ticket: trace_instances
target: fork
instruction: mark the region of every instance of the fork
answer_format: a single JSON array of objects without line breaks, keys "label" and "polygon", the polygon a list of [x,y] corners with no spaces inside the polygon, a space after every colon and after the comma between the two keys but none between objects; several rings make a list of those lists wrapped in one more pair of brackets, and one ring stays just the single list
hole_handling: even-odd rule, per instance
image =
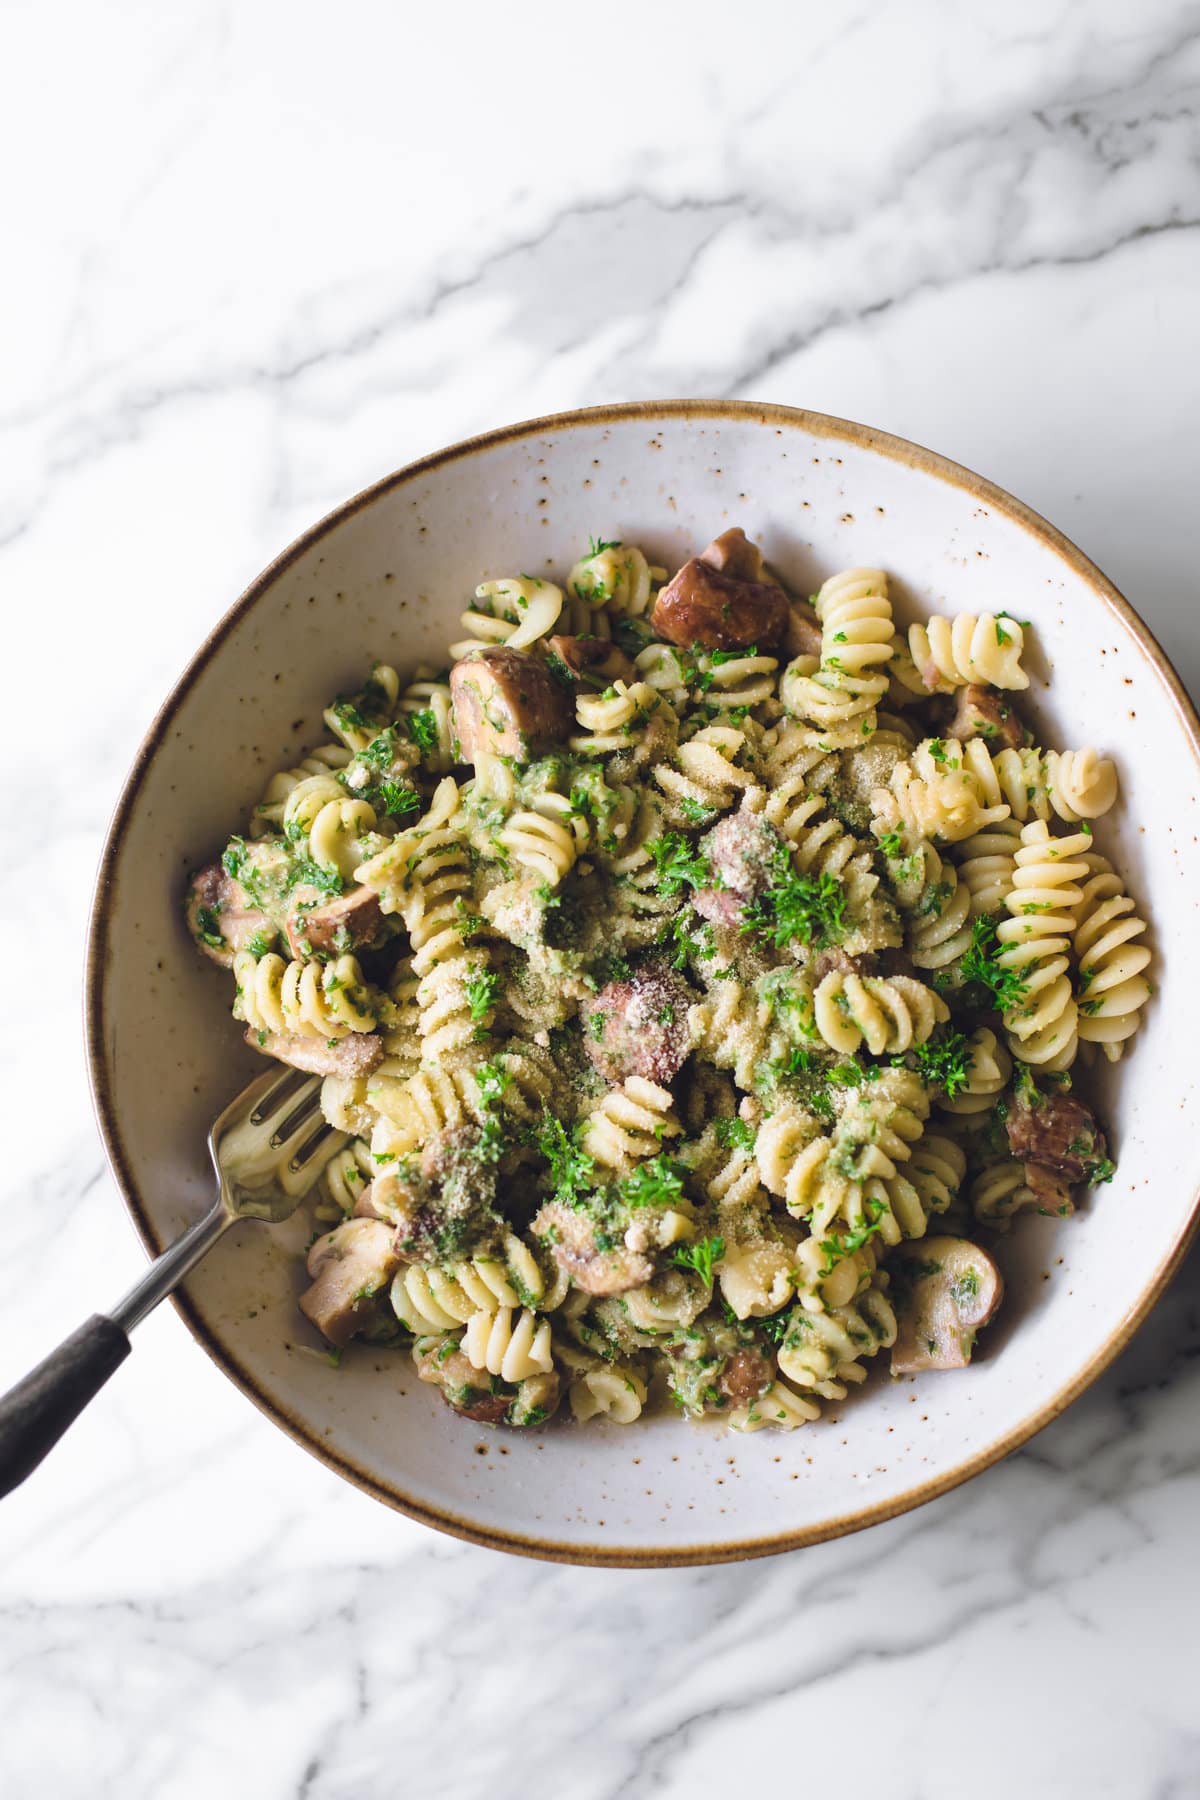
[{"label": "fork", "polygon": [[143,1276],[109,1314],[95,1314],[0,1399],[0,1498],[25,1480],[129,1354],[131,1330],[171,1293],[236,1221],[249,1218],[276,1225],[290,1217],[329,1159],[348,1138],[323,1120],[319,1106],[320,1080],[272,1070],[254,1081],[221,1112],[208,1134],[208,1146],[219,1186],[215,1204],[150,1265]]}]

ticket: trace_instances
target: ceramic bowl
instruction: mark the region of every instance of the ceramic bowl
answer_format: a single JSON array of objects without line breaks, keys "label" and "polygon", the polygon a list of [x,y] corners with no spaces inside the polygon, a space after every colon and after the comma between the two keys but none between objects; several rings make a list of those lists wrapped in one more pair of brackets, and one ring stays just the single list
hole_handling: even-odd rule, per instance
[{"label": "ceramic bowl", "polygon": [[443,1530],[506,1550],[580,1562],[640,1565],[714,1561],[766,1553],[842,1534],[916,1506],[990,1465],[1059,1413],[1115,1356],[1160,1294],[1186,1246],[1200,1184],[1200,1147],[1182,1122],[1195,1103],[1192,1002],[1180,973],[1200,898],[1197,718],[1166,658],[1136,613],[1076,548],[1013,497],[913,444],[826,416],[749,404],[694,402],[613,407],[533,421],[450,448],[389,476],[310,529],[255,581],[200,648],[152,726],[116,809],[99,878],[89,943],[88,1028],[96,1110],[113,1170],[146,1247],[157,1252],[209,1202],[204,1137],[212,1116],[260,1065],[229,1018],[230,981],[195,955],[180,921],[185,872],[218,850],[276,768],[293,766],[319,734],[322,704],[354,685],[369,659],[439,663],[476,582],[516,571],[565,571],[591,535],[634,542],[672,569],[727,525],[741,524],[800,594],[847,564],[880,565],[893,575],[897,610],[1006,611],[1034,623],[1032,715],[1051,745],[1097,744],[1118,758],[1123,798],[1096,833],[1152,919],[1159,987],[1130,1055],[1102,1085],[1119,1171],[1070,1221],[1023,1220],[1000,1247],[1008,1300],[969,1371],[893,1381],[877,1366],[865,1390],[798,1433],[744,1436],[659,1415],[635,1425],[493,1433],[453,1415],[400,1354],[351,1353],[335,1371],[295,1306],[307,1221],[278,1231],[242,1225],[217,1247],[177,1301],[188,1326],[212,1358],[270,1418],[329,1466],[385,1502]]}]

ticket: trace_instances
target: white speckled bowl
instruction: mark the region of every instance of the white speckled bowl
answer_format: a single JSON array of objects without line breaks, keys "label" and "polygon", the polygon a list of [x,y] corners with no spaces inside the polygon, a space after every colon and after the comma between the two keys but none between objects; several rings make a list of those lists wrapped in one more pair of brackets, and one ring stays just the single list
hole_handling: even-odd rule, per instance
[{"label": "white speckled bowl", "polygon": [[855,424],[779,408],[697,401],[608,408],[531,422],[444,451],[389,477],[314,527],[256,580],[198,652],[149,732],[116,811],[97,888],[89,949],[88,1030],[96,1107],[110,1160],[144,1242],[157,1251],[207,1204],[206,1125],[258,1063],[229,1019],[230,982],[194,954],[180,922],[184,872],[217,849],[277,767],[292,765],[317,734],[326,697],[355,683],[367,658],[437,662],[476,581],[518,570],[564,570],[591,533],[636,542],[672,568],[728,524],[741,523],[800,593],[846,564],[882,565],[894,575],[898,608],[1009,611],[1034,622],[1034,715],[1059,746],[1096,742],[1119,758],[1123,801],[1097,832],[1152,915],[1161,987],[1130,1057],[1104,1089],[1120,1172],[1071,1222],[1025,1221],[1002,1248],[1009,1297],[977,1363],[964,1373],[893,1382],[877,1367],[866,1390],[802,1432],[744,1437],[659,1416],[636,1426],[493,1433],[459,1419],[414,1379],[405,1357],[358,1350],[335,1372],[295,1307],[305,1223],[278,1232],[244,1225],[219,1245],[178,1302],[195,1337],[262,1410],[324,1461],[381,1499],[438,1527],[495,1547],[581,1562],[643,1565],[711,1561],[770,1552],[847,1532],[920,1503],[986,1467],[1055,1416],[1117,1353],[1164,1288],[1194,1225],[1200,1149],[1182,1121],[1195,1096],[1190,993],[1180,976],[1200,889],[1196,796],[1200,724],[1167,660],[1133,610],[1070,543],[1011,497],[933,454]]}]

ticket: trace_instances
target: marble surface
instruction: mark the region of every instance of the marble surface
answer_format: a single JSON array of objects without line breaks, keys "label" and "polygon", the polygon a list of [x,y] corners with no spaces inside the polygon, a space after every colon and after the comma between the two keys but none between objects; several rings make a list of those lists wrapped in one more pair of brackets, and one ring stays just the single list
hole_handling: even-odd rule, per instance
[{"label": "marble surface", "polygon": [[[141,1264],[91,1123],[77,1019],[89,881],[119,781],[160,698],[207,627],[289,536],[353,489],[414,455],[495,423],[581,403],[662,394],[733,395],[820,407],[927,442],[1012,488],[1080,542],[1143,612],[1194,689],[1200,684],[1195,552],[1200,262],[1200,7],[1175,0],[759,6],[443,8],[196,3],[17,4],[6,10],[0,80],[7,262],[0,353],[0,570],[15,768],[0,865],[6,935],[1,1382],[127,1285]],[[130,1363],[38,1476],[0,1508],[0,1794],[19,1800],[426,1796],[627,1800],[839,1779],[891,1796],[1200,1796],[1196,1618],[1200,1615],[1200,1252],[1128,1351],[1068,1415],[1004,1465],[927,1509],[857,1537],[757,1565],[645,1574],[538,1566],[451,1542],[378,1508],[307,1458],[247,1407],[166,1310],[141,1329]]]}]

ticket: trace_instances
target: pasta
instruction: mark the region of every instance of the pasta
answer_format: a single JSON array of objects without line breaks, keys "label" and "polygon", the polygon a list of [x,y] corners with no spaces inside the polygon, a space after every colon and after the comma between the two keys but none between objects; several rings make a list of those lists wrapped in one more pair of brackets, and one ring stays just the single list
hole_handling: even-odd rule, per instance
[{"label": "pasta", "polygon": [[[1068,1215],[1078,1190],[1112,1176],[1104,1135],[1075,1084],[1092,1058],[1120,1059],[1151,997],[1148,925],[1091,830],[1118,802],[1116,766],[1096,751],[1039,746],[1006,697],[1025,688],[1025,630],[1006,614],[935,618],[896,632],[885,573],[857,567],[829,575],[810,606],[782,590],[736,527],[671,577],[634,544],[595,541],[560,582],[527,574],[480,582],[444,668],[381,663],[323,713],[329,736],[272,775],[246,827],[190,884],[186,916],[199,947],[235,977],[234,1013],[253,1047],[322,1076],[321,1107],[333,1130],[315,1193],[306,1316],[334,1343],[364,1336],[377,1356],[399,1348],[452,1408],[474,1423],[538,1428],[558,1409],[581,1427],[635,1424],[665,1390],[687,1417],[716,1414],[735,1430],[797,1429],[862,1386],[888,1350],[894,1373],[961,1366],[1001,1287],[982,1243],[968,1246],[992,1298],[968,1331],[920,1310],[963,1232],[999,1233],[1021,1212]],[[361,1245],[382,1246],[364,1281]]]},{"label": "pasta", "polygon": [[910,627],[907,636],[907,651],[897,640],[892,668],[903,687],[916,694],[949,693],[966,684],[985,684],[999,689],[1020,690],[1028,687],[1028,677],[1019,665],[1025,639],[1021,624],[1007,616],[961,614],[951,619],[936,616]]}]

